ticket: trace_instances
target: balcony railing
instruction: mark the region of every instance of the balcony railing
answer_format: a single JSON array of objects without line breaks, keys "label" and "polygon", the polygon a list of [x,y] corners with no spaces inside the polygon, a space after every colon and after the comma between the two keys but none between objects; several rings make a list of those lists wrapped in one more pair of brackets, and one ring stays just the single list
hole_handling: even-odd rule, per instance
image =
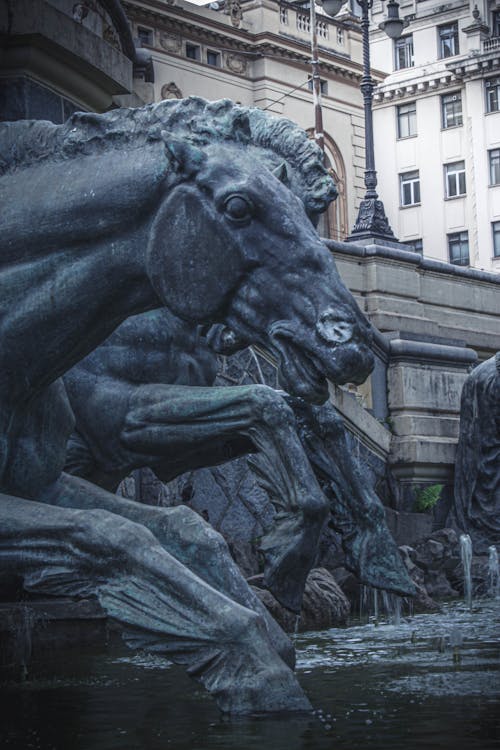
[{"label": "balcony railing", "polygon": [[[305,14],[297,12],[296,17],[296,26],[298,31],[304,33],[310,33],[310,18],[309,14]],[[328,23],[317,19],[316,26],[316,31],[319,38],[328,39],[329,33]]]},{"label": "balcony railing", "polygon": [[500,35],[483,41],[483,51],[488,52],[496,50],[500,50]]}]

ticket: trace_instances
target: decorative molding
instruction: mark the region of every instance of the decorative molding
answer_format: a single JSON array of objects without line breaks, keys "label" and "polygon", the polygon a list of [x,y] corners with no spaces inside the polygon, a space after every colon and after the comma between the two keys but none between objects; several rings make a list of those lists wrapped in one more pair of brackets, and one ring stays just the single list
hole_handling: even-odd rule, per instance
[{"label": "decorative molding", "polygon": [[429,76],[424,77],[418,74],[412,79],[379,85],[374,93],[374,105],[390,102],[395,99],[402,98],[411,98],[428,93],[433,93],[451,88],[456,88],[461,85],[463,81],[475,78],[481,78],[490,73],[500,70],[500,55],[489,54],[485,55],[481,54],[471,55],[465,58],[446,63],[446,68]]},{"label": "decorative molding", "polygon": [[233,27],[237,28],[240,26],[243,16],[240,0],[225,0],[224,11],[225,15],[229,15]]},{"label": "decorative molding", "polygon": [[225,55],[225,63],[227,68],[234,73],[241,75],[243,75],[247,72],[248,66],[248,60],[240,55],[231,52]]},{"label": "decorative molding", "polygon": [[182,49],[182,37],[177,34],[170,34],[166,32],[162,31],[159,36],[159,41],[160,45],[165,51],[175,53],[180,53]]},{"label": "decorative molding", "polygon": [[179,99],[183,98],[183,94],[179,87],[173,82],[168,83],[162,86],[160,94],[162,99]]},{"label": "decorative molding", "polygon": [[397,241],[387,219],[382,201],[372,198],[366,198],[361,201],[357,219],[354,227],[349,238],[350,241],[355,241],[364,237],[369,238],[377,238],[381,240]]},{"label": "decorative molding", "polygon": [[[248,31],[236,27],[232,28],[204,17],[198,19],[191,13],[174,6],[166,8],[164,12],[150,10],[129,2],[123,2],[128,17],[135,22],[150,26],[160,31],[160,47],[173,54],[180,54],[182,50],[167,49],[162,42],[162,38],[184,38],[202,44],[209,44],[229,53],[251,55],[255,58],[262,57],[276,57],[306,65],[310,65],[310,52],[308,44],[303,41],[268,32],[261,33],[251,36]],[[322,49],[321,70],[340,76],[359,85],[362,75],[361,65],[332,50]],[[244,75],[233,70],[228,64],[228,69],[237,74]],[[343,61],[337,63],[338,58]]]}]

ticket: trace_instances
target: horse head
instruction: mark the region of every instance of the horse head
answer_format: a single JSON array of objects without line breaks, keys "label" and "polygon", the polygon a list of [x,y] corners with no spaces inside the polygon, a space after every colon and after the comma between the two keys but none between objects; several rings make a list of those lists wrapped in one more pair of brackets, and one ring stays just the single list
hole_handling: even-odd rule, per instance
[{"label": "horse head", "polygon": [[[250,344],[258,344],[277,358],[282,386],[290,393],[320,404],[328,398],[327,379],[335,383],[363,382],[373,367],[370,326],[339,276],[332,256],[320,239],[311,220],[314,207],[306,213],[307,203],[290,190],[290,172],[285,162],[272,169],[262,156],[262,149],[237,142],[213,142],[201,147],[164,134],[176,176],[151,228],[148,253],[148,273],[156,293],[177,316],[194,323],[221,323],[239,347]],[[169,245],[167,261],[164,250],[166,241]]]}]

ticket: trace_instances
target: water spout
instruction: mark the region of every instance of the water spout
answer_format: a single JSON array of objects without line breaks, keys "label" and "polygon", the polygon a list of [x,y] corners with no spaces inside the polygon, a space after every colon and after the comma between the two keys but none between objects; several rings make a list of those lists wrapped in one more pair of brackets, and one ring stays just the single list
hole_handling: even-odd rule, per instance
[{"label": "water spout", "polygon": [[491,598],[496,599],[500,598],[500,575],[499,558],[497,548],[493,545],[488,547],[489,556],[488,561],[488,594]]},{"label": "water spout", "polygon": [[360,621],[373,622],[376,626],[383,620],[387,619],[393,625],[399,626],[401,622],[401,614],[403,599],[397,595],[385,590],[379,590],[374,587],[366,585],[360,585],[359,612]]},{"label": "water spout", "polygon": [[472,563],[472,544],[470,536],[467,534],[462,534],[460,537],[460,551],[462,564],[464,575],[464,598],[467,608],[472,610],[472,573],[471,569]]},{"label": "water spout", "polygon": [[382,593],[382,599],[385,612],[393,625],[398,626],[401,624],[401,609],[402,599],[397,595],[384,590]]}]

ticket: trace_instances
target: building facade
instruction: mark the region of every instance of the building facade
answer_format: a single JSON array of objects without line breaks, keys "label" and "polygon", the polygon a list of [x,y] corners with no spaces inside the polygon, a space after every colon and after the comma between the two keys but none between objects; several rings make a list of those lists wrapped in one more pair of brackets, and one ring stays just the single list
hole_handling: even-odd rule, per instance
[{"label": "building facade", "polygon": [[[291,119],[312,133],[314,125],[314,111],[311,79],[310,20],[308,3],[296,4],[271,0],[226,1],[201,7],[182,0],[131,0],[123,3],[135,34],[152,54],[155,73],[155,100],[199,94],[209,99],[229,98],[244,105],[260,107]],[[360,25],[347,8],[335,19],[325,16],[318,5],[317,24],[326,159],[338,185],[339,196],[319,230],[326,236],[343,240],[349,233],[355,221],[357,209],[364,192],[364,120],[362,99],[359,87],[362,70]]]},{"label": "building facade", "polygon": [[376,27],[385,14],[382,4],[376,1],[372,14],[371,50],[374,66],[390,72],[376,90],[374,100],[375,149],[380,191],[392,228],[400,240],[430,258],[485,270],[500,271],[500,4],[486,0],[474,1],[454,0],[443,4],[435,0],[402,0],[400,14],[409,22],[400,39],[394,42]]}]

